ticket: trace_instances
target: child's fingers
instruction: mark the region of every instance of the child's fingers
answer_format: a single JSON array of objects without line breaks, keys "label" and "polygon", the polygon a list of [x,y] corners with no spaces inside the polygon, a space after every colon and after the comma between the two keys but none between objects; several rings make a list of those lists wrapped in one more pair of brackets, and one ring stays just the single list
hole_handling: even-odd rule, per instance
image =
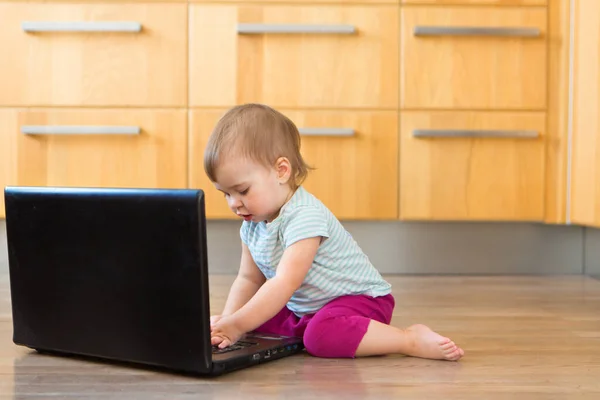
[{"label": "child's fingers", "polygon": [[232,345],[232,343],[230,339],[224,336],[215,336],[211,337],[211,344],[214,345],[218,345],[218,347],[222,349],[231,345]]}]

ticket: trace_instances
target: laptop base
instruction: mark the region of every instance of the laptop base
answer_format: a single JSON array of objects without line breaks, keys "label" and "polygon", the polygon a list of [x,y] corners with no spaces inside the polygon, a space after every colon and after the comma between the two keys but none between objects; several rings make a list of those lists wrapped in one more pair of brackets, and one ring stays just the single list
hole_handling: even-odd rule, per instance
[{"label": "laptop base", "polygon": [[254,341],[258,342],[257,346],[248,347],[228,353],[230,356],[220,359],[219,354],[213,354],[213,364],[211,375],[218,375],[238,370],[253,365],[266,363],[272,361],[302,352],[304,347],[301,339],[257,334],[251,333],[242,340],[250,342]]},{"label": "laptop base", "polygon": [[[221,361],[213,362],[211,372],[199,371],[179,370],[168,366],[154,365],[132,361],[128,361],[119,359],[111,359],[99,356],[80,354],[76,354],[69,352],[28,347],[42,356],[57,357],[87,362],[102,365],[110,365],[145,370],[151,372],[165,373],[198,378],[205,377],[214,377],[241,370],[254,365],[263,364],[303,352],[304,346],[296,344],[294,345],[289,345],[273,350],[262,350],[249,356],[243,355],[232,357]],[[259,354],[259,356],[254,357],[255,354]]]}]

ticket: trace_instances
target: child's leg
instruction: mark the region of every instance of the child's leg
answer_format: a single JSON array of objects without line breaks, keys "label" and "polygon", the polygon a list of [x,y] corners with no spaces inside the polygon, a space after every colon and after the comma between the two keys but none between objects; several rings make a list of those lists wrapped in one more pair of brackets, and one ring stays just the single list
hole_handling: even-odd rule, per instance
[{"label": "child's leg", "polygon": [[463,356],[464,352],[448,339],[441,336],[422,325],[414,325],[404,330],[389,326],[394,305],[394,298],[390,295],[385,297],[373,298],[366,296],[347,296],[334,300],[314,315],[305,331],[304,342],[308,352],[313,355],[321,357],[348,357],[378,355],[396,353],[425,358],[456,360]]},{"label": "child's leg", "polygon": [[455,361],[459,359],[464,355],[464,351],[449,339],[440,335],[424,325],[418,324],[402,329],[371,320],[367,330],[356,351],[355,356],[383,355],[384,354],[396,353],[423,358],[436,359]]},{"label": "child's leg", "polygon": [[296,315],[285,306],[282,310],[271,319],[253,331],[258,333],[280,335],[302,337],[307,323],[302,323]]}]

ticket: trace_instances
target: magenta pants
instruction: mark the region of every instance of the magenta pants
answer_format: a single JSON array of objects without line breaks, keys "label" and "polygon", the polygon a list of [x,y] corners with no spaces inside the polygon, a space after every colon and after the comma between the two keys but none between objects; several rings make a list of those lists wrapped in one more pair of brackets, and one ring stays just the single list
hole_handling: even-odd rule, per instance
[{"label": "magenta pants", "polygon": [[335,299],[328,303],[315,313],[298,317],[286,307],[271,319],[254,331],[262,333],[302,337],[307,352],[313,356],[327,358],[353,358],[359,345],[367,331],[370,321],[375,320],[385,324],[390,324],[395,303],[393,296],[389,294],[381,297],[372,297],[364,295],[344,296]]}]

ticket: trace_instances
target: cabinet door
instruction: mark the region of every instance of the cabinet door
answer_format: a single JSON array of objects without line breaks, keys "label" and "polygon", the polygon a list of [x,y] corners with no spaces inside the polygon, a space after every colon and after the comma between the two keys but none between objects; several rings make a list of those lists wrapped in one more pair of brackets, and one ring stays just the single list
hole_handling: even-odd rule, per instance
[{"label": "cabinet door", "polygon": [[405,109],[495,109],[544,110],[546,106],[546,37],[547,13],[545,8],[537,7],[457,7],[414,6],[401,8],[401,21],[402,31],[400,85],[401,107]]},{"label": "cabinet door", "polygon": [[600,44],[600,3],[596,0],[581,0],[576,3],[575,12],[575,23],[574,52],[575,56],[574,69],[573,104],[573,141],[572,160],[571,221],[579,224],[600,227]]},{"label": "cabinet door", "polygon": [[182,106],[187,104],[186,73],[187,4],[133,3],[128,4],[13,2],[0,3],[0,51],[9,57],[0,68],[0,105],[19,106],[80,106],[85,105],[102,106]]},{"label": "cabinet door", "polygon": [[14,185],[128,187],[151,187],[184,188],[186,184],[187,154],[186,111],[138,110],[74,110],[70,109],[56,110],[28,110],[4,109],[0,114],[0,126],[3,130],[0,136],[0,155],[8,156],[9,164],[3,158],[0,169],[0,183]]},{"label": "cabinet door", "polygon": [[401,112],[400,173],[400,218],[407,220],[489,220],[542,221],[544,214],[544,145],[545,113],[463,112]]},{"label": "cabinet door", "polygon": [[191,4],[190,12],[190,105],[195,106],[228,107],[239,103],[258,102],[281,108],[382,108],[395,109],[398,105],[398,6],[372,5],[320,5],[252,5],[230,4]]},{"label": "cabinet door", "polygon": [[[316,169],[311,171],[303,186],[321,200],[340,219],[397,219],[398,197],[398,150],[398,112],[388,111],[324,111],[280,110],[285,114],[298,126],[302,136],[301,151],[307,163]],[[207,214],[209,218],[236,218],[228,208],[222,194],[215,189],[204,173],[202,160],[205,147],[212,128],[225,110],[196,110],[191,113],[190,144],[191,151],[190,164],[190,187],[205,189],[207,194]]]}]

